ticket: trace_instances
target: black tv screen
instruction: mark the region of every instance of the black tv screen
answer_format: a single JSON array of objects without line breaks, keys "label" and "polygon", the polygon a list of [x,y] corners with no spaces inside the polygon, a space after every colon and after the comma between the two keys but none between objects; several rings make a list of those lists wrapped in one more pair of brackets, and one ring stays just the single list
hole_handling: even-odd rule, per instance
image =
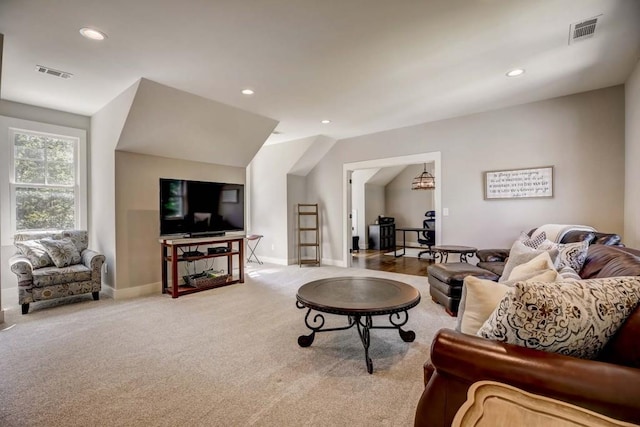
[{"label": "black tv screen", "polygon": [[160,235],[204,236],[225,234],[223,232],[244,230],[244,185],[214,182],[208,182],[160,178]]}]

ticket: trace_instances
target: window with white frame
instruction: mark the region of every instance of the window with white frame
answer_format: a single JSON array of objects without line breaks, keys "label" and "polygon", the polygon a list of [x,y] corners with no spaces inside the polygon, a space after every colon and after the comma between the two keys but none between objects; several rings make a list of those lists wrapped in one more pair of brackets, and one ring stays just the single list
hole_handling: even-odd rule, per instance
[{"label": "window with white frame", "polygon": [[9,139],[11,150],[10,184],[12,231],[63,229],[79,228],[80,205],[79,152],[80,138],[12,128],[11,128],[9,128]]}]

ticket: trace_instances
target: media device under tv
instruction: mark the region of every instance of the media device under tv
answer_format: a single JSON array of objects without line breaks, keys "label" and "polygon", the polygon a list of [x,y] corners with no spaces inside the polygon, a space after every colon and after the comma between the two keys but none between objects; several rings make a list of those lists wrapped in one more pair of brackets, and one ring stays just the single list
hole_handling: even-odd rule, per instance
[{"label": "media device under tv", "polygon": [[227,183],[160,178],[160,234],[164,236],[175,235],[193,237],[204,237],[222,235],[229,231],[244,231],[244,185]]}]

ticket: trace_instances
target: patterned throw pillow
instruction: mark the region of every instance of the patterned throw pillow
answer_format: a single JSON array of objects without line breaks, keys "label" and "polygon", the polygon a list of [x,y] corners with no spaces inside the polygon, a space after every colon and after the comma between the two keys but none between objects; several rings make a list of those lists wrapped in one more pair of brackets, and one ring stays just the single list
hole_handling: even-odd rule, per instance
[{"label": "patterned throw pillow", "polygon": [[15,246],[17,247],[21,254],[27,257],[31,263],[34,269],[42,268],[53,265],[53,262],[47,253],[44,247],[39,240],[28,240],[26,241],[19,241],[15,242]]},{"label": "patterned throw pillow", "polygon": [[568,266],[565,266],[558,271],[562,281],[572,281],[579,280],[583,279],[581,277],[575,270]]},{"label": "patterned throw pillow", "polygon": [[477,333],[478,336],[530,348],[590,359],[595,358],[637,305],[640,300],[640,277],[626,276],[565,282],[560,285],[536,282],[520,282],[507,292],[498,306]]},{"label": "patterned throw pillow", "polygon": [[558,249],[559,254],[555,262],[556,269],[560,270],[567,266],[570,267],[577,272],[580,272],[587,256],[589,246],[589,242],[585,240],[586,241],[564,244],[555,243],[547,240],[539,246],[538,249],[547,250]]},{"label": "patterned throw pillow", "polygon": [[527,233],[523,232],[522,231],[518,240],[524,244],[524,245],[529,247],[533,249],[537,249],[542,243],[546,241],[546,233],[543,231],[534,238],[530,237]]},{"label": "patterned throw pillow", "polygon": [[49,238],[40,239],[40,242],[43,246],[55,265],[59,268],[81,263],[81,256],[72,240],[68,238],[57,240]]}]

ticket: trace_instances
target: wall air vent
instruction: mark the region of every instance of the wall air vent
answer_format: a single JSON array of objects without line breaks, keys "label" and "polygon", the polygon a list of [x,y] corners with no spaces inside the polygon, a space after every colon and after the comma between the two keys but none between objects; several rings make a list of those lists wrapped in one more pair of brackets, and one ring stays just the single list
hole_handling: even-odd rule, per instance
[{"label": "wall air vent", "polygon": [[570,45],[576,42],[588,39],[594,36],[596,27],[598,20],[602,15],[601,15],[571,24],[570,28],[569,41],[569,45]]},{"label": "wall air vent", "polygon": [[39,65],[37,65],[35,69],[36,71],[41,73],[46,74],[64,79],[68,79],[72,77],[74,75],[73,74],[66,72]]}]

